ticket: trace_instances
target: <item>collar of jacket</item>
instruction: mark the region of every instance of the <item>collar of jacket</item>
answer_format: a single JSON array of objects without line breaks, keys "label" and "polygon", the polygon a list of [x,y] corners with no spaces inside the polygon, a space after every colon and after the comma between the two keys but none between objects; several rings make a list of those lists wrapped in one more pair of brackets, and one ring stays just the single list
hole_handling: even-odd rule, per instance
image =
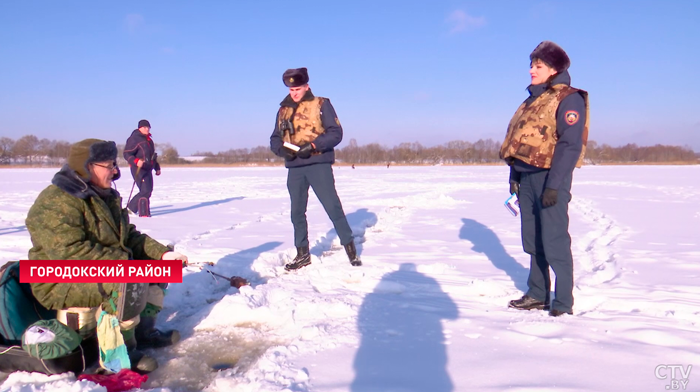
[{"label": "collar of jacket", "polygon": [[151,140],[152,138],[152,136],[150,132],[146,135],[142,134],[138,129],[136,129],[132,132],[132,136],[139,136],[146,139]]},{"label": "collar of jacket", "polygon": [[109,193],[113,197],[117,199],[117,203],[121,205],[120,196],[114,189],[105,190],[105,196],[99,195],[92,186],[83,181],[77,173],[65,164],[60,171],[56,173],[52,181],[53,184],[70,195],[90,202],[90,199],[101,206],[96,211],[100,218],[107,222],[116,234],[121,238],[122,234],[113,215],[105,198],[109,198]]},{"label": "collar of jacket", "polygon": [[[299,104],[293,100],[289,94],[283,99],[283,100],[280,104],[280,106],[285,107],[289,107],[296,108],[300,105]],[[302,98],[301,101],[310,101],[314,99],[315,97],[312,92],[310,88]]]},{"label": "collar of jacket", "polygon": [[528,90],[532,98],[533,97],[537,97],[539,96],[552,86],[560,84],[564,84],[570,86],[571,79],[567,69],[564,72],[556,74],[551,83],[545,83],[536,85],[532,85],[528,86]]},{"label": "collar of jacket", "polygon": [[[91,186],[87,183],[72,169],[66,164],[53,176],[52,183],[65,192],[75,197],[82,199],[87,199],[91,197],[100,197]],[[115,197],[119,196],[114,189],[110,189],[111,195]]]}]

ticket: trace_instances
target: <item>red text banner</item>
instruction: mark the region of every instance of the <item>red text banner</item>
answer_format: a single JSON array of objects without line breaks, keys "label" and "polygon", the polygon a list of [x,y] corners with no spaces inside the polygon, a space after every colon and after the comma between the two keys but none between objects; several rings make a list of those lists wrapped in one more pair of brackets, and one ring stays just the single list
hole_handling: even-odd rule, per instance
[{"label": "red text banner", "polygon": [[20,283],[182,283],[182,262],[178,260],[33,260],[20,260]]}]

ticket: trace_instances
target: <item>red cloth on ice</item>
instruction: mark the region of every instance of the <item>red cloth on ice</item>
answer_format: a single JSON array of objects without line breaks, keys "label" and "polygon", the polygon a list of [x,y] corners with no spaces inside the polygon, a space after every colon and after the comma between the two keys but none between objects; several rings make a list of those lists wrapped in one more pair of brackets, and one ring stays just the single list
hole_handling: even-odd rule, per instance
[{"label": "red cloth on ice", "polygon": [[106,387],[107,392],[118,392],[127,391],[134,388],[139,388],[143,382],[147,381],[148,377],[147,375],[141,375],[129,369],[122,369],[121,371],[115,374],[106,375],[94,374],[84,374],[79,376],[77,380],[87,380]]}]

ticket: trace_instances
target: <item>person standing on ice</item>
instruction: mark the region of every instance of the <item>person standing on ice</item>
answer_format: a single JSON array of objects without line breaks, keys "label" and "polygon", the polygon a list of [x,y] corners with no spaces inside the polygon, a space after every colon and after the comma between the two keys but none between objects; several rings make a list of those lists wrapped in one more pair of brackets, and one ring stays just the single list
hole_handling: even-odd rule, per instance
[{"label": "person standing on ice", "polygon": [[151,127],[149,121],[141,119],[138,123],[138,128],[134,130],[126,142],[123,153],[123,157],[129,164],[134,181],[140,191],[129,200],[127,206],[129,211],[142,217],[150,217],[150,199],[153,189],[153,178],[152,171],[155,170],[156,177],[161,174],[160,166],[157,160],[154,143],[151,137],[150,131]]},{"label": "person standing on ice", "polygon": [[[112,182],[121,176],[116,161],[118,152],[115,142],[95,139],[85,139],[71,146],[67,163],[53,177],[52,184],[41,192],[28,212],[26,226],[31,238],[32,246],[28,253],[28,260],[182,260],[183,265],[187,265],[187,257],[161,244],[150,237],[137,231],[135,226],[129,223],[128,213],[121,208],[121,198],[118,192],[111,187]],[[158,285],[153,284],[148,287],[146,306],[142,313],[133,320],[128,320],[119,325],[133,369],[148,372],[157,369],[157,362],[136,349],[165,347],[177,342],[180,336],[178,331],[161,331],[155,328],[156,316],[163,307],[164,290]],[[108,298],[119,289],[119,283],[92,284],[88,283],[31,283],[32,294],[47,309],[58,310],[60,320],[62,315],[80,314],[82,320],[92,318],[100,305],[107,312],[114,312]]]},{"label": "person standing on ice", "polygon": [[291,200],[291,218],[294,229],[294,240],[298,255],[284,267],[288,270],[295,270],[311,264],[311,256],[309,252],[308,227],[306,213],[308,201],[308,191],[311,186],[332,222],[351,264],[360,267],[361,261],[357,254],[352,231],[349,225],[336,190],[332,167],[335,160],[334,148],[342,141],[343,131],[334,109],[328,98],[314,96],[308,84],[309,78],[307,68],[287,69],[283,74],[283,82],[289,89],[289,93],[280,104],[270,142],[271,151],[278,156],[285,158],[285,166],[288,170],[287,186]]},{"label": "person standing on ice", "polygon": [[564,50],[553,42],[545,41],[538,45],[530,55],[531,84],[528,88],[530,95],[520,106],[509,123],[508,130],[499,155],[510,167],[510,191],[518,196],[521,214],[521,226],[523,250],[531,256],[528,290],[522,298],[508,302],[510,307],[523,310],[546,309],[549,304],[550,281],[549,266],[556,273],[555,296],[549,315],[556,317],[565,314],[573,314],[573,261],[569,231],[568,203],[571,199],[572,176],[574,168],[581,167],[585,153],[589,126],[588,92],[570,86],[570,59]]}]

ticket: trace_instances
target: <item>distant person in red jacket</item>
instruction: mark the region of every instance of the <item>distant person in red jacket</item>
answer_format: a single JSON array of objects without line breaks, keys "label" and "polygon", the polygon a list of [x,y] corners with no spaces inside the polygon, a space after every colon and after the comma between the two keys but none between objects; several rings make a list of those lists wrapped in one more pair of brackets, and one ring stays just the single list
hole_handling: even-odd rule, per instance
[{"label": "distant person in red jacket", "polygon": [[139,189],[138,193],[132,197],[127,206],[129,211],[142,217],[150,217],[150,199],[153,189],[153,179],[152,172],[155,168],[155,175],[161,175],[160,165],[157,160],[157,155],[150,132],[151,127],[149,121],[145,120],[140,120],[138,124],[138,129],[134,130],[126,143],[123,154],[124,159],[128,161],[135,182]]}]

